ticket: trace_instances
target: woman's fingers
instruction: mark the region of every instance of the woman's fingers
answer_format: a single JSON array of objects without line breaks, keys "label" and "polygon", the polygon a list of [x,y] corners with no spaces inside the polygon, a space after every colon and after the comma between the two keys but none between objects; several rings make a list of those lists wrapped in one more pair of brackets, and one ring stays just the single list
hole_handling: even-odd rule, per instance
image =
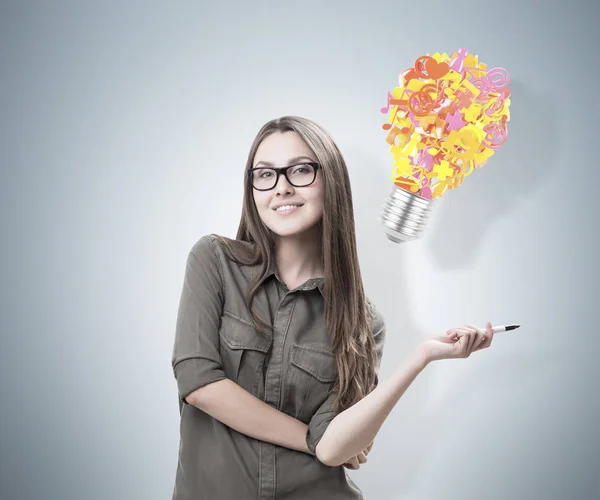
[{"label": "woman's fingers", "polygon": [[371,442],[368,447],[347,462],[342,465],[347,468],[354,470],[359,469],[361,463],[367,463],[367,456],[372,448],[374,442]]},{"label": "woman's fingers", "polygon": [[466,330],[463,328],[454,328],[447,330],[446,333],[449,338],[454,341],[458,341],[464,334],[465,336]]},{"label": "woman's fingers", "polygon": [[468,338],[464,335],[461,335],[458,339],[454,344],[453,346],[454,352],[452,356],[450,357],[463,357],[463,352],[467,343]]},{"label": "woman's fingers", "polygon": [[493,341],[494,335],[493,329],[492,325],[490,321],[487,321],[486,324],[485,338],[486,337],[485,347],[489,347]]},{"label": "woman's fingers", "polygon": [[468,358],[472,352],[486,348],[490,346],[494,335],[491,322],[487,321],[485,331],[477,326],[470,324],[464,325],[463,327],[453,328],[446,331],[446,337],[452,342],[454,342],[454,357],[463,357]]},{"label": "woman's fingers", "polygon": [[474,325],[469,325],[477,330],[478,335],[481,339],[478,344],[474,350],[479,350],[484,349],[490,346],[493,339],[494,334],[492,328],[491,322],[487,321],[486,324],[485,331],[478,327]]},{"label": "woman's fingers", "polygon": [[475,339],[475,330],[468,328],[463,328],[454,329],[459,338],[455,344],[455,357],[465,358],[469,356]]},{"label": "woman's fingers", "polygon": [[475,344],[476,338],[476,332],[474,329],[467,327],[463,327],[463,331],[464,329],[466,331],[465,336],[467,339],[466,353],[466,357],[468,357],[472,351]]},{"label": "woman's fingers", "polygon": [[491,344],[492,340],[493,342],[494,334],[492,325],[490,321],[487,321],[486,326],[486,334],[488,338],[489,343]]},{"label": "woman's fingers", "polygon": [[485,331],[473,324],[468,324],[462,327],[452,329],[446,331],[448,338],[458,343],[457,347],[458,355],[462,357],[468,357],[473,352],[488,347],[491,343],[493,337],[493,333],[490,321],[486,322],[486,329]]},{"label": "woman's fingers", "polygon": [[486,337],[485,332],[475,325],[468,324],[470,325],[466,325],[473,330],[475,332],[476,338],[473,346],[471,352],[481,349],[483,345],[486,340]]}]

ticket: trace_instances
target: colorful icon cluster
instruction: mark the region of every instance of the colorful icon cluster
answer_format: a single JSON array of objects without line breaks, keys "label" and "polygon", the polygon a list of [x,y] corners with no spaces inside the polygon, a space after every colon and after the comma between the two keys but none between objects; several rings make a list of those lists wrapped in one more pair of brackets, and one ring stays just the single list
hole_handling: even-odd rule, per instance
[{"label": "colorful icon cluster", "polygon": [[507,123],[509,119],[510,92],[508,88],[509,76],[505,69],[498,67],[487,69],[485,64],[478,62],[478,57],[468,53],[466,49],[460,49],[450,55],[437,53],[419,57],[413,67],[401,72],[399,79],[399,87],[388,93],[388,106],[381,109],[382,113],[388,113],[388,122],[381,127],[389,132],[386,138],[394,157],[394,167],[391,180],[399,187],[427,199],[439,198],[449,189],[453,189],[461,185],[465,177],[485,164],[490,156],[500,147],[507,137]]}]

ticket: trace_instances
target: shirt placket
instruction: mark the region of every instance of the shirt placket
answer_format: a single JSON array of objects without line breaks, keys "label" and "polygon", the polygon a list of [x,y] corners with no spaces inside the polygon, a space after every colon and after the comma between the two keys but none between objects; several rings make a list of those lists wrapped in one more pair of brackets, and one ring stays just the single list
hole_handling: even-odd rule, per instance
[{"label": "shirt placket", "polygon": [[[277,309],[274,320],[272,352],[266,372],[265,381],[265,402],[275,409],[279,408],[282,391],[282,380],[284,349],[294,306],[295,302],[295,295],[288,292],[281,301]],[[274,500],[276,489],[276,477],[275,444],[259,441],[259,500]]]}]

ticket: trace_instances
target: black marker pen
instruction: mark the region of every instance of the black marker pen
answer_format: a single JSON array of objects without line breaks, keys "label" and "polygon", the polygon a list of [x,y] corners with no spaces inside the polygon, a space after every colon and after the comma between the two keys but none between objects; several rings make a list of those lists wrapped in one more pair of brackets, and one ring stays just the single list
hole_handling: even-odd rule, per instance
[{"label": "black marker pen", "polygon": [[[507,325],[493,326],[492,330],[494,334],[505,331],[513,330],[518,328],[521,326],[518,324],[510,324],[512,325]],[[485,331],[485,327],[483,330]]]}]

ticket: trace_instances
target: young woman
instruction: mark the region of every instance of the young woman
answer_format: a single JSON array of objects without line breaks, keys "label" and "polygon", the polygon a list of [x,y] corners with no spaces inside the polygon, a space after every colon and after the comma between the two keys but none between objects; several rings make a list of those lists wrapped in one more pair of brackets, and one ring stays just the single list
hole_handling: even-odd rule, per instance
[{"label": "young woman", "polygon": [[265,123],[251,146],[244,174],[244,202],[236,240],[213,234],[202,236],[189,251],[177,320],[172,364],[178,387],[181,420],[179,457],[173,500],[350,500],[364,498],[344,469],[364,464],[375,437],[390,412],[417,375],[433,360],[469,356],[472,351],[490,346],[493,335],[489,322],[486,333],[471,324],[428,339],[387,381],[377,384],[386,331],[382,314],[365,295],[357,254],[351,188],[345,161],[330,135],[311,120],[288,116]]}]

